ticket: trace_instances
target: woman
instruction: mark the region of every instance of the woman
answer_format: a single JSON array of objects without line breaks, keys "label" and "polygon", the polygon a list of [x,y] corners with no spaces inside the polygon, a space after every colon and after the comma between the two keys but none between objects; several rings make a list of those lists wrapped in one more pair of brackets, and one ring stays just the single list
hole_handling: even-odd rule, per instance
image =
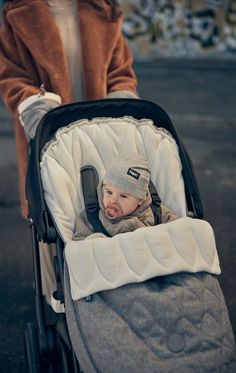
[{"label": "woman", "polygon": [[27,218],[27,205],[24,191],[27,162],[27,138],[33,138],[40,119],[49,110],[59,105],[81,100],[94,99],[102,99],[108,97],[137,97],[136,86],[136,79],[132,66],[132,56],[123,38],[121,29],[122,23],[121,13],[116,0],[8,0],[3,11],[3,22],[0,32],[0,94],[9,110],[13,113],[16,120],[15,129],[19,176],[20,192],[23,216]]}]

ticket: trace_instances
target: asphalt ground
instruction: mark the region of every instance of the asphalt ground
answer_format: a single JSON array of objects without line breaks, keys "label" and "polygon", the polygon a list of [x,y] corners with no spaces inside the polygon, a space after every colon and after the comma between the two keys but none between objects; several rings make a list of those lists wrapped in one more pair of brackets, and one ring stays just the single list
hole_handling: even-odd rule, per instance
[{"label": "asphalt ground", "polygon": [[[205,211],[205,219],[211,223],[215,233],[218,252],[220,260],[222,273],[218,278],[224,294],[234,332],[236,334],[236,257],[235,253],[236,231],[235,221],[236,201],[236,104],[236,63],[232,61],[173,61],[163,60],[158,63],[135,64],[135,68],[139,81],[139,93],[142,98],[155,102],[164,108],[171,118],[176,129],[187,149],[193,163]],[[35,312],[32,273],[32,261],[30,231],[27,223],[21,218],[18,195],[16,159],[12,120],[4,105],[0,101],[0,285],[0,373],[22,373],[26,372],[23,347],[23,336],[26,323],[35,319]]]}]

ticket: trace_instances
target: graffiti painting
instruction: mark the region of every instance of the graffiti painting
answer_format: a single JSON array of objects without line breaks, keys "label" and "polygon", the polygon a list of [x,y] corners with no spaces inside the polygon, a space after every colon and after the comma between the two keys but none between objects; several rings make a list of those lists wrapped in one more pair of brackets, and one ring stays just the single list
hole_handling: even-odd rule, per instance
[{"label": "graffiti painting", "polygon": [[228,54],[236,57],[236,0],[229,0],[227,1],[219,0],[136,0],[120,0],[124,15],[123,32],[136,56],[143,58],[150,58],[158,56],[193,56],[215,54],[226,56]]}]

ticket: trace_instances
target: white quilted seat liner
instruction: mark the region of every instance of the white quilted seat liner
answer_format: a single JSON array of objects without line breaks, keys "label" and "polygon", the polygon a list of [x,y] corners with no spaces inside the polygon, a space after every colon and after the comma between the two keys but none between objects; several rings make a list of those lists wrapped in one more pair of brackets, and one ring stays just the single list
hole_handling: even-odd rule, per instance
[{"label": "white quilted seat liner", "polygon": [[[45,148],[43,152],[40,166],[45,199],[50,210],[56,226],[65,244],[65,255],[69,270],[71,289],[73,299],[78,299],[101,290],[111,289],[126,283],[143,281],[151,277],[183,271],[195,272],[202,271],[207,271],[211,273],[220,273],[218,258],[212,229],[207,222],[193,219],[186,217],[186,205],[181,163],[176,143],[169,133],[161,128],[154,126],[152,121],[145,119],[137,120],[131,117],[119,118],[95,118],[91,120],[83,119],[57,131],[55,137]],[[170,223],[148,228],[144,228],[118,235],[112,238],[106,238],[81,241],[72,241],[73,232],[77,230],[76,223],[76,217],[84,207],[80,175],[80,169],[87,165],[94,165],[101,181],[108,166],[119,155],[136,152],[143,155],[147,158],[151,172],[151,177],[164,204],[174,210],[182,218]]]},{"label": "white quilted seat liner", "polygon": [[142,282],[150,278],[161,276],[183,271],[194,273],[204,271],[212,273],[219,274],[220,270],[218,257],[215,245],[214,235],[210,226],[206,221],[197,220],[187,217],[183,217],[173,222],[152,227],[146,228],[141,228],[135,231],[124,234],[119,234],[111,238],[103,238],[83,241],[80,246],[77,241],[71,241],[66,244],[66,249],[65,253],[70,275],[72,298],[76,300],[92,294],[102,290],[114,289],[122,285],[134,282]]}]

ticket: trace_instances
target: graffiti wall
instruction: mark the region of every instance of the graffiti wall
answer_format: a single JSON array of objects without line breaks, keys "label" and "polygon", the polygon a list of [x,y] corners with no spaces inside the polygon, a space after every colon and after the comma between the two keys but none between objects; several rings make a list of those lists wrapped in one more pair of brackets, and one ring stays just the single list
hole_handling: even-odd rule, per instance
[{"label": "graffiti wall", "polygon": [[124,15],[123,31],[125,36],[137,59],[151,59],[159,56],[170,57],[187,56],[191,57],[206,56],[232,57],[236,59],[236,0],[145,0],[120,0]]}]

